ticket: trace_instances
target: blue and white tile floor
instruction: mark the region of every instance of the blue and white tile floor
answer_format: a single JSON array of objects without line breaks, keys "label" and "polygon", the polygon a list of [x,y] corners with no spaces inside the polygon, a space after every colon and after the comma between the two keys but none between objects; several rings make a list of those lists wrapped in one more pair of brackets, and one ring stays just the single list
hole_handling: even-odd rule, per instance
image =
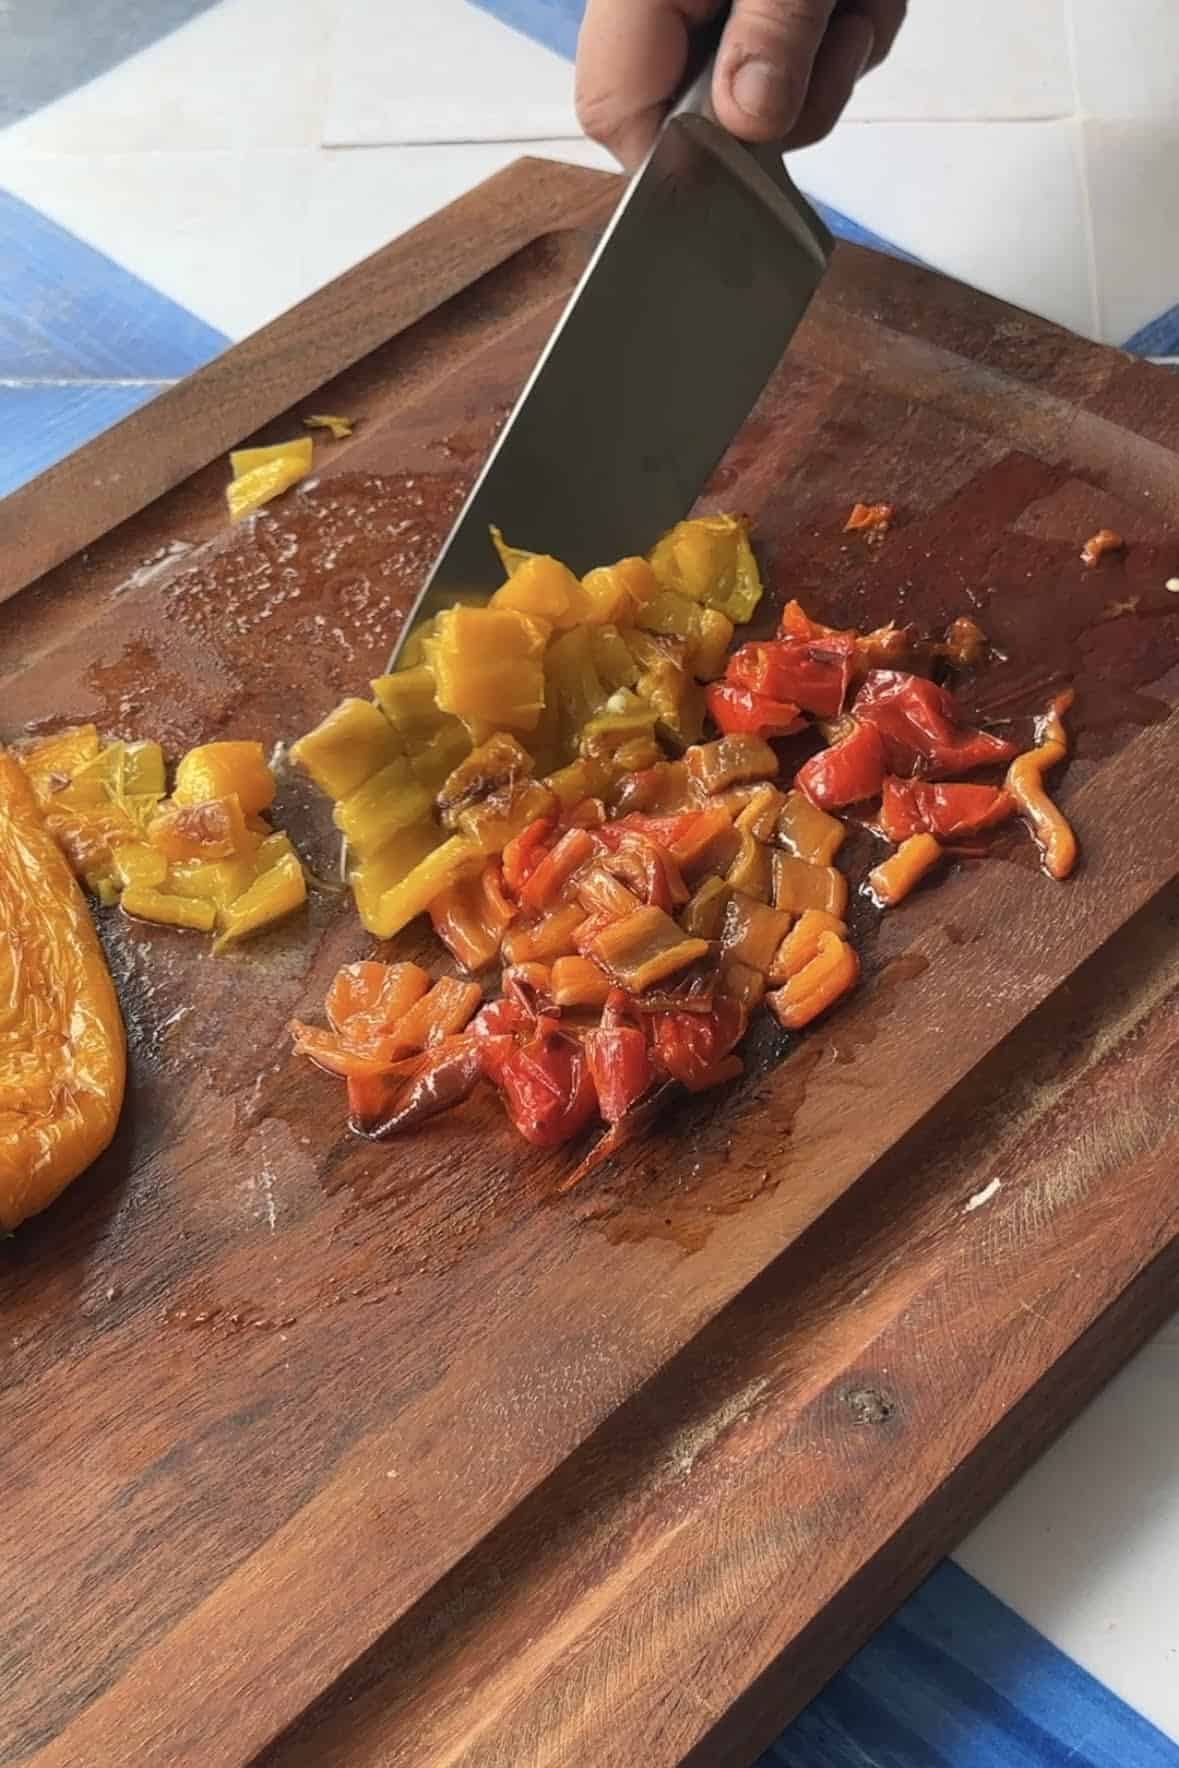
[{"label": "blue and white tile floor", "polygon": [[[102,0],[0,0],[0,496],[523,151],[606,165],[577,134],[568,72],[582,0],[429,0],[407,25],[388,0]],[[796,169],[839,233],[919,257],[1081,331],[1156,357],[1179,357],[1179,18],[1173,0],[916,0],[893,62],[863,84],[850,119],[832,140],[799,157]],[[765,1755],[762,1768],[1179,1768],[1179,1322],[1154,1341]]]}]

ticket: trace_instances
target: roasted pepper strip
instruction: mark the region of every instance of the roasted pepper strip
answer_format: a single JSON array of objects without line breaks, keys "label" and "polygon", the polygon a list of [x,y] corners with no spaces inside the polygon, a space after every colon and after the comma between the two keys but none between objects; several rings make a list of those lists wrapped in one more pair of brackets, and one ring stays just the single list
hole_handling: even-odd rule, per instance
[{"label": "roasted pepper strip", "polygon": [[768,1004],[783,1027],[788,1030],[799,1030],[824,1011],[855,985],[859,975],[859,963],[854,949],[834,932],[824,932],[819,936],[817,952],[813,959],[781,988],[766,997]]},{"label": "roasted pepper strip", "polygon": [[943,849],[931,834],[916,834],[903,841],[894,853],[869,873],[866,882],[868,892],[880,907],[893,908],[906,898],[922,879],[939,864],[943,856]]},{"label": "roasted pepper strip", "polygon": [[16,759],[0,751],[0,1228],[7,1231],[49,1204],[112,1140],[121,1109],[125,1082],[125,1038],[116,995],[86,905],[66,861],[44,823],[29,782]]},{"label": "roasted pepper strip", "polygon": [[1077,856],[1076,839],[1070,824],[1048,795],[1043,784],[1044,774],[1065,759],[1069,744],[1062,719],[1074,700],[1072,690],[1067,690],[1055,699],[1048,713],[1039,721],[1036,748],[1016,758],[1008,770],[1006,788],[1030,826],[1040,851],[1044,868],[1054,879],[1062,880],[1072,872]]}]

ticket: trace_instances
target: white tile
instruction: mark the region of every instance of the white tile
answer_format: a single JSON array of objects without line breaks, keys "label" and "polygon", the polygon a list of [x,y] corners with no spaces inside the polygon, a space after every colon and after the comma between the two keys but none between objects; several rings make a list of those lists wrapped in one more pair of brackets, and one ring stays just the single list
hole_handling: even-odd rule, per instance
[{"label": "white tile", "polygon": [[1179,9],[1174,0],[1072,0],[1077,80],[1082,109],[1098,117],[1152,117],[1173,122],[1179,115]]},{"label": "white tile", "polygon": [[1073,114],[1075,95],[1065,0],[914,0],[890,58],[860,84],[851,114],[868,119],[1041,118]]},{"label": "white tile", "polygon": [[[445,147],[328,151],[316,149],[266,150],[245,156],[231,152],[65,156],[13,155],[0,138],[0,183],[231,337],[248,334],[521,154],[519,146],[507,143]],[[583,143],[529,142],[528,152],[600,166],[611,164],[603,151]]]},{"label": "white tile", "polygon": [[324,60],[330,13],[320,0],[223,0],[124,62],[0,133],[2,150],[60,154],[122,154],[140,151],[190,152],[222,148],[242,151],[315,145],[318,140],[324,92]]},{"label": "white tile", "polygon": [[1179,106],[1170,122],[1087,121],[1082,125],[1091,207],[1101,330],[1108,341],[1122,344],[1142,326],[1179,303]]},{"label": "white tile", "polygon": [[1096,327],[1087,221],[1081,174],[1079,125],[1074,121],[984,123],[847,123],[824,142],[792,158],[793,169],[802,186],[879,234],[955,277],[1090,336]]},{"label": "white tile", "polygon": [[1179,1349],[1172,1338],[1147,1346],[973,1533],[955,1556],[966,1569],[1065,1652],[1175,1740],[1179,1741],[1179,1608],[1174,1597],[1179,1581]]},{"label": "white tile", "polygon": [[407,26],[398,5],[387,0],[335,0],[324,136],[326,145],[525,140],[579,136],[573,101],[573,70],[567,61],[462,0],[430,0],[413,8],[412,26]]}]

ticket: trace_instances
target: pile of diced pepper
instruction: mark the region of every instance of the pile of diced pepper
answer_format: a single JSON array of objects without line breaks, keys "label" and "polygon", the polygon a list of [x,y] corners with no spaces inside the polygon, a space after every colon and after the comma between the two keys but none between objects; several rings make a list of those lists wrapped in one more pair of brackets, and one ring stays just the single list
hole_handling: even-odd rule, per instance
[{"label": "pile of diced pepper", "polygon": [[[576,577],[556,560],[499,546],[507,580],[486,607],[454,607],[419,636],[405,668],[372,683],[375,701],[347,700],[291,752],[334,802],[359,913],[369,932],[388,939],[423,912],[466,976],[433,982],[417,964],[364,962],[341,970],[327,1004],[329,1027],[294,1026],[297,1048],[347,1081],[353,1125],[369,1135],[391,1135],[465,1099],[482,1081],[494,1085],[519,1133],[540,1146],[563,1143],[600,1118],[614,1139],[642,1103],[674,1083],[698,1091],[735,1079],[750,1015],[765,1002],[785,1029],[800,1030],[856,984],[860,966],[847,934],[848,881],[834,861],[848,831],[837,810],[879,804],[872,829],[895,847],[864,883],[879,907],[895,906],[949,850],[1019,813],[1028,818],[1054,876],[1072,866],[1071,831],[1042,789],[1042,774],[1066,753],[1059,703],[1030,752],[965,723],[950,691],[910,669],[915,635],[894,625],[867,635],[822,627],[791,601],[774,638],[729,650],[735,626],[751,616],[762,590],[744,524],[726,516],[681,523],[650,554]],[[826,741],[784,790],[773,740],[811,729]],[[976,662],[986,640],[971,621],[957,621],[935,649],[952,667]],[[956,776],[983,767],[1008,769],[1003,784],[962,783]],[[475,977],[500,968],[500,994],[488,1001]]]},{"label": "pile of diced pepper", "polygon": [[218,741],[190,750],[177,765],[171,797],[167,795],[165,758],[157,742],[102,741],[94,724],[73,727],[25,745],[18,754],[48,826],[84,884],[106,906],[118,904],[134,919],[218,935],[215,948],[229,946],[287,916],[307,899],[304,870],[287,836],[274,830],[264,816],[275,796],[275,781],[258,742]]}]

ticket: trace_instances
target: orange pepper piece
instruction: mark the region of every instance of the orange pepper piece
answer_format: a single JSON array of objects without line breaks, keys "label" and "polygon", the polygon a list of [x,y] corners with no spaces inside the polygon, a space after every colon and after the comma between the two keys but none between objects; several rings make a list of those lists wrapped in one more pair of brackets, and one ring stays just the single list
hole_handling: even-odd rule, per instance
[{"label": "orange pepper piece", "polygon": [[767,1002],[783,1027],[788,1030],[799,1030],[824,1011],[855,985],[859,975],[859,963],[854,949],[836,933],[824,932],[819,935],[818,949],[814,958],[782,987],[766,996]]},{"label": "orange pepper piece", "polygon": [[1043,775],[1067,757],[1068,743],[1062,717],[1072,704],[1073,692],[1069,690],[1056,698],[1047,714],[1038,724],[1036,748],[1017,757],[1009,767],[1005,785],[1030,826],[1040,851],[1044,868],[1053,879],[1062,880],[1073,870],[1077,855],[1077,841],[1070,824],[1048,795],[1043,783]]},{"label": "orange pepper piece", "polygon": [[932,835],[922,832],[903,841],[893,854],[870,872],[867,879],[867,889],[878,905],[884,908],[896,907],[942,859],[943,849]]},{"label": "orange pepper piece", "polygon": [[125,1083],[125,1035],[114,988],[80,889],[45,823],[25,772],[14,758],[0,750],[0,1227],[8,1231],[52,1202],[111,1142],[121,1110]]}]

